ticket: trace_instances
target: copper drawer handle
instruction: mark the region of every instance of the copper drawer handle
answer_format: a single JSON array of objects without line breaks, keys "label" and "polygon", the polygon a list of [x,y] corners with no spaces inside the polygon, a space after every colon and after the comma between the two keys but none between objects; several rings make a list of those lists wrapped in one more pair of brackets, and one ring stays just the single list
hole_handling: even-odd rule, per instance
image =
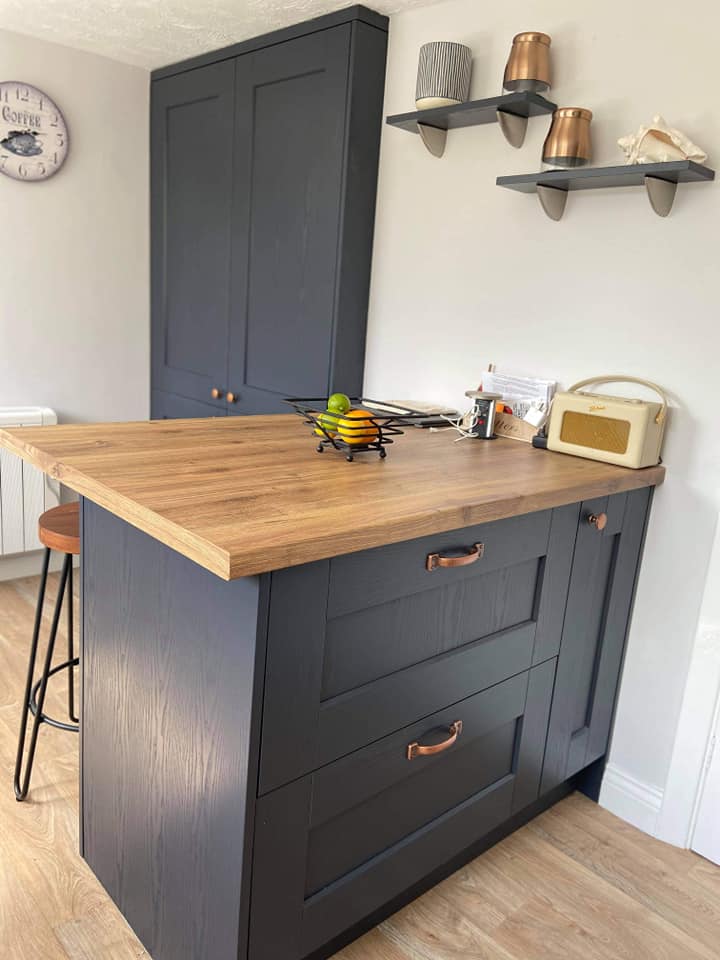
[{"label": "copper drawer handle", "polygon": [[484,555],[484,543],[477,543],[467,551],[466,555],[458,557],[450,557],[435,553],[428,554],[426,561],[426,570],[431,572],[439,568],[452,568],[466,566],[476,562]]},{"label": "copper drawer handle", "polygon": [[587,519],[589,524],[596,527],[597,531],[603,531],[607,524],[607,516],[604,512],[599,514],[590,514]]},{"label": "copper drawer handle", "polygon": [[428,756],[440,753],[450,748],[457,740],[463,729],[463,723],[461,719],[451,724],[449,729],[450,736],[444,741],[438,744],[429,746],[423,746],[416,742],[410,743],[407,747],[407,759],[411,760],[416,757],[421,756]]}]

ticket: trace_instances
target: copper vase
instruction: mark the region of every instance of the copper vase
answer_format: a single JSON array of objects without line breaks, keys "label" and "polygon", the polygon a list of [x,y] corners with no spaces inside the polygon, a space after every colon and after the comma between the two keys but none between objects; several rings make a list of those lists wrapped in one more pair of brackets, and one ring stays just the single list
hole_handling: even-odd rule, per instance
[{"label": "copper vase", "polygon": [[548,90],[551,86],[550,53],[551,38],[546,34],[534,31],[519,33],[514,37],[510,54],[505,70],[503,84],[505,90],[513,92],[540,92]]},{"label": "copper vase", "polygon": [[549,165],[568,168],[584,165],[591,161],[592,153],[590,127],[592,112],[588,109],[576,107],[565,107],[555,110],[550,129],[543,146],[543,162]]}]

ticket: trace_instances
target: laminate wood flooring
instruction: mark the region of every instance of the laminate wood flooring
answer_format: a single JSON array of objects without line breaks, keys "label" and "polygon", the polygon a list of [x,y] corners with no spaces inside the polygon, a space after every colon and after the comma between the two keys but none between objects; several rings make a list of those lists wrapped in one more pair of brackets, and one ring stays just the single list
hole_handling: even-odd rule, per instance
[{"label": "laminate wood flooring", "polygon": [[[335,960],[623,960],[720,960],[720,868],[693,854],[656,841],[608,813],[579,794],[573,794],[339,953]],[[12,776],[26,660],[32,628],[37,578],[0,583],[0,958],[10,960],[151,960],[78,854],[78,741],[75,735],[44,726],[41,730],[30,796],[22,805],[14,800]],[[57,677],[48,696],[48,711],[63,716],[66,680]],[[46,630],[58,578],[53,577],[49,589]],[[66,637],[58,638],[58,661],[65,656]]]}]

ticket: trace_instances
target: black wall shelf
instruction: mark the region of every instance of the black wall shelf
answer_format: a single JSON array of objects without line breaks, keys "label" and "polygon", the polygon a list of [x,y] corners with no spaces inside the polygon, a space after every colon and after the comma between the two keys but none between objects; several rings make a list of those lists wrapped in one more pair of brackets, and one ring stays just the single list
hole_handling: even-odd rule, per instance
[{"label": "black wall shelf", "polygon": [[560,220],[565,208],[568,191],[645,185],[653,210],[660,216],[667,216],[672,207],[678,183],[712,181],[716,175],[712,169],[690,160],[603,167],[583,167],[501,177],[496,180],[497,185],[525,193],[537,193],[544,210],[551,219]]},{"label": "black wall shelf", "polygon": [[443,156],[448,130],[491,123],[499,123],[504,136],[513,147],[520,148],[524,142],[528,119],[533,116],[548,115],[556,109],[556,105],[538,94],[530,93],[512,93],[501,96],[386,117],[387,124],[420,135],[427,149],[436,157]]}]

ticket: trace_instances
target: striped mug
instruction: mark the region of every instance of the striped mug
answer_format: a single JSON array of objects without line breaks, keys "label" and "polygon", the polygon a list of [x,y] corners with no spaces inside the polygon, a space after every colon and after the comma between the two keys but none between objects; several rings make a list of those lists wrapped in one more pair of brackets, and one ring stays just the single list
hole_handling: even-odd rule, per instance
[{"label": "striped mug", "polygon": [[416,91],[416,108],[420,110],[457,104],[467,101],[469,97],[472,62],[472,52],[470,48],[459,43],[442,41],[426,43],[420,49]]}]

